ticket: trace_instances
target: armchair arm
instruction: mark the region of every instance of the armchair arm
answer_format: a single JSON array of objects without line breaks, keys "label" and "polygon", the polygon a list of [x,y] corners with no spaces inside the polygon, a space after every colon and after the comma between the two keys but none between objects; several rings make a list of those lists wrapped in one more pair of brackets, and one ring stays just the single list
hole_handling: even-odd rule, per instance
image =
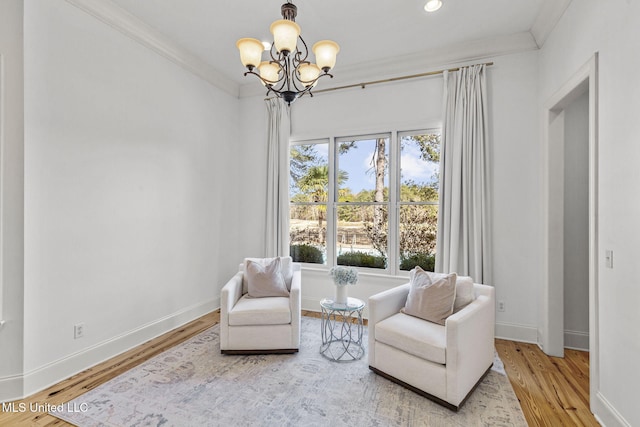
[{"label": "armchair arm", "polygon": [[397,313],[405,306],[406,300],[409,293],[410,285],[408,283],[403,285],[392,288],[369,297],[368,301],[369,307],[369,328],[380,321]]},{"label": "armchair arm", "polygon": [[484,285],[474,284],[474,288],[477,298],[467,306],[458,312],[448,317],[445,324],[446,332],[446,339],[447,394],[462,399],[466,393],[493,363],[495,348],[495,291],[493,287]]},{"label": "armchair arm", "polygon": [[229,318],[228,313],[242,296],[242,290],[243,272],[239,271],[225,284],[221,291],[220,323],[220,341],[221,349],[227,349],[228,345],[228,329],[229,325],[228,320]]},{"label": "armchair arm", "polygon": [[368,358],[370,366],[375,366],[375,327],[377,323],[399,312],[405,306],[410,287],[409,283],[392,288],[369,297],[368,301],[369,307],[368,330]]},{"label": "armchair arm", "polygon": [[292,341],[294,345],[294,348],[299,348],[300,342],[301,318],[301,270],[299,265],[294,265],[294,269],[292,279],[289,299],[290,299],[291,320],[292,330]]}]

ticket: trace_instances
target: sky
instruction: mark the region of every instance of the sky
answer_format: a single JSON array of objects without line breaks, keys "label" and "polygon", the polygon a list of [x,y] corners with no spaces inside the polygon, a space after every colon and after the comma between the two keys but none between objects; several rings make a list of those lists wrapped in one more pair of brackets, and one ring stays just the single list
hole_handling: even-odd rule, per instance
[{"label": "sky", "polygon": [[[349,175],[349,179],[344,186],[350,188],[354,194],[363,189],[370,190],[375,190],[375,176],[373,172],[373,159],[375,147],[375,140],[358,141],[358,148],[349,150],[346,154],[340,155],[339,164],[340,169],[347,171]],[[414,143],[405,143],[401,155],[401,165],[402,183],[408,180],[412,180],[418,183],[428,183],[432,181],[433,174],[438,171],[438,165],[431,162],[426,162],[420,159],[420,150]],[[385,187],[389,184],[388,174],[385,178]],[[387,155],[389,150],[389,144],[387,144]]]},{"label": "sky", "polygon": [[[363,190],[375,190],[375,176],[372,169],[372,161],[375,148],[375,139],[358,141],[357,148],[353,148],[339,156],[339,168],[347,172],[349,176],[344,186],[351,189],[354,195]],[[405,142],[401,155],[402,181],[412,180],[417,183],[431,183],[434,174],[438,171],[438,164],[424,161],[420,159],[420,151],[416,144],[411,142]],[[316,144],[314,148],[322,163],[328,163],[328,154],[329,144]],[[389,184],[388,175],[385,179],[385,187]],[[390,144],[388,143],[386,148],[388,153]]]}]

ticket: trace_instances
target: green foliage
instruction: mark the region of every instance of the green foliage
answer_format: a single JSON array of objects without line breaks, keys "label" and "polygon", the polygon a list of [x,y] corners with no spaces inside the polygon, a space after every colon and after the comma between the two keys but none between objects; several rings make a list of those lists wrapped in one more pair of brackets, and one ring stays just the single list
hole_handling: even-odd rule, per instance
[{"label": "green foliage", "polygon": [[312,263],[323,264],[324,262],[323,258],[322,251],[316,247],[308,244],[298,244],[290,246],[290,254],[294,262]]},{"label": "green foliage", "polygon": [[438,163],[440,159],[441,135],[439,134],[424,134],[422,135],[413,135],[406,137],[404,137],[402,142],[404,142],[405,138],[416,143],[420,149],[421,153],[421,159],[425,161],[429,161]]},{"label": "green foliage", "polygon": [[423,270],[428,271],[434,271],[435,267],[435,256],[427,253],[403,254],[401,256],[400,266],[400,270],[403,270],[407,271],[412,269],[417,266],[420,266]]},{"label": "green foliage", "polygon": [[290,174],[291,178],[294,183],[307,173],[309,167],[312,166],[317,165],[319,161],[316,149],[315,149],[314,145],[292,145],[290,148]]},{"label": "green foliage", "polygon": [[377,268],[382,269],[386,268],[386,257],[373,255],[364,252],[356,251],[351,252],[347,252],[338,256],[337,259],[337,264],[341,265],[362,267]]},{"label": "green foliage", "polygon": [[433,186],[438,184],[428,185],[418,184],[411,180],[407,180],[401,184],[400,193],[401,201],[406,202],[415,202],[438,201],[439,196],[437,187]]}]

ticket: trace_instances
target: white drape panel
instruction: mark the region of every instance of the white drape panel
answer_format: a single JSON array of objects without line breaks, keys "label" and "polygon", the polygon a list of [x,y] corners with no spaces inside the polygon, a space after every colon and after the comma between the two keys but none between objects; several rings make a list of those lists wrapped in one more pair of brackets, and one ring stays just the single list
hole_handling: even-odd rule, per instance
[{"label": "white drape panel", "polygon": [[289,196],[288,191],[290,123],[289,108],[280,98],[265,100],[268,114],[267,135],[267,161],[266,218],[265,256],[269,257],[280,256],[287,256],[289,252],[288,238],[289,228]]},{"label": "white drape panel", "polygon": [[440,175],[440,198],[436,253],[436,272],[456,272],[461,275],[469,275],[478,283],[491,284],[489,194],[489,152],[487,144],[487,111],[485,65],[476,65],[469,67],[463,67],[458,72],[444,72],[444,108],[441,144]]}]

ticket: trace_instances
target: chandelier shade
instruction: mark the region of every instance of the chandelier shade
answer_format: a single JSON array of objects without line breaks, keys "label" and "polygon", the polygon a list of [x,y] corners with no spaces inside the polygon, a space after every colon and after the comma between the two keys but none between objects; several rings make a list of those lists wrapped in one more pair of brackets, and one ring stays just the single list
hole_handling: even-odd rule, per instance
[{"label": "chandelier shade", "polygon": [[324,40],[318,42],[314,44],[312,50],[316,58],[316,62],[318,67],[323,70],[327,71],[335,66],[337,54],[339,52],[339,48],[338,44],[332,41],[328,40]]},{"label": "chandelier shade", "polygon": [[299,73],[301,82],[307,87],[308,86],[316,81],[320,75],[321,71],[317,65],[308,63],[309,64],[301,64],[298,68]]},{"label": "chandelier shade", "polygon": [[334,77],[329,72],[335,67],[337,55],[340,49],[337,43],[329,40],[323,40],[314,44],[312,50],[315,57],[316,63],[309,61],[309,50],[301,35],[301,28],[295,21],[297,14],[297,8],[294,4],[287,2],[281,6],[282,19],[274,21],[270,27],[274,42],[270,45],[269,58],[263,61],[262,56],[264,48],[263,43],[253,38],[243,38],[237,41],[236,45],[240,52],[241,62],[247,69],[244,75],[251,74],[259,78],[261,82],[267,89],[267,94],[271,93],[283,99],[289,104],[307,93],[312,96],[311,89],[316,86],[320,78],[325,76]]},{"label": "chandelier shade", "polygon": [[262,52],[264,49],[264,47],[260,41],[256,39],[252,38],[243,38],[237,41],[236,45],[240,52],[241,61],[244,66],[250,69],[257,67],[261,61]]},{"label": "chandelier shade", "polygon": [[273,84],[277,82],[279,77],[281,66],[280,68],[279,64],[268,61],[263,61],[259,67],[259,75],[263,81],[264,79],[263,84],[269,83]]},{"label": "chandelier shade", "polygon": [[277,52],[291,52],[295,50],[297,45],[297,41],[301,31],[299,25],[292,21],[284,19],[273,22],[270,27],[270,30],[274,38],[274,42]]}]

